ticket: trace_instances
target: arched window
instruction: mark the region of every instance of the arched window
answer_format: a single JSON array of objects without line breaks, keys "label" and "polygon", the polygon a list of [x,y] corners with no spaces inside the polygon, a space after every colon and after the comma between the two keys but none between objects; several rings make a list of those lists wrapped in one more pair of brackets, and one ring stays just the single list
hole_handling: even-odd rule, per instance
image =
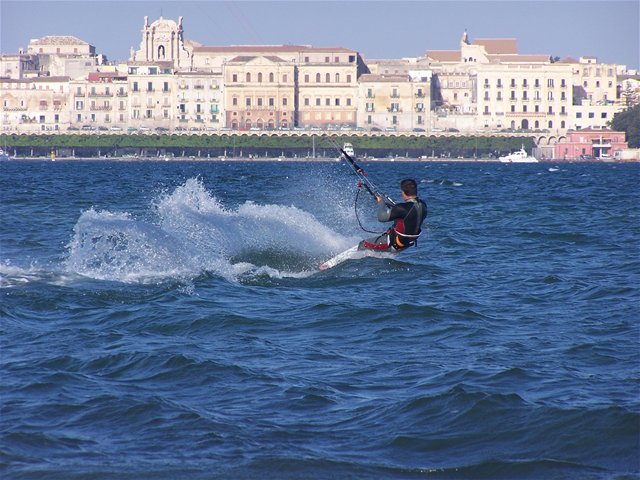
[{"label": "arched window", "polygon": [[335,82],[338,83],[340,82],[340,75],[341,74],[337,73],[335,75]]},{"label": "arched window", "polygon": [[165,57],[165,47],[162,45],[161,44],[158,48],[158,59],[164,59]]},{"label": "arched window", "polygon": [[251,73],[249,72],[247,73],[246,74],[246,83],[251,82]]},{"label": "arched window", "polygon": [[320,73],[317,73],[316,76],[316,83],[320,83],[321,79],[321,77]]},{"label": "arched window", "polygon": [[258,75],[258,82],[261,83],[262,83],[263,78],[262,73],[263,72],[259,72]]},{"label": "arched window", "polygon": [[550,121],[548,123],[548,128],[551,128],[549,129],[553,128],[553,123],[554,122]]},{"label": "arched window", "polygon": [[273,72],[270,72],[269,75],[269,82],[273,83],[274,81],[274,76]]},{"label": "arched window", "polygon": [[327,73],[325,77],[325,79],[326,83],[330,83],[330,73]]}]

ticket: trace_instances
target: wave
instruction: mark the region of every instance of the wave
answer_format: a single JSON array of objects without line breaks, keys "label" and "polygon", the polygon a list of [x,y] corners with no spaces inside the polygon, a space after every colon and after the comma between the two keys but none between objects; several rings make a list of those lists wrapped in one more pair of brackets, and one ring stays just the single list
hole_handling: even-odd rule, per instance
[{"label": "wave", "polygon": [[349,247],[354,241],[324,225],[311,214],[294,206],[272,205],[261,205],[248,201],[234,209],[225,207],[218,199],[206,190],[200,179],[192,178],[169,194],[165,194],[153,201],[147,218],[137,218],[126,212],[97,211],[93,209],[83,212],[74,228],[74,235],[68,246],[66,271],[95,279],[135,283],[150,283],[169,279],[190,280],[204,273],[211,273],[232,280],[264,275],[275,278],[308,276],[315,272],[319,259]]}]

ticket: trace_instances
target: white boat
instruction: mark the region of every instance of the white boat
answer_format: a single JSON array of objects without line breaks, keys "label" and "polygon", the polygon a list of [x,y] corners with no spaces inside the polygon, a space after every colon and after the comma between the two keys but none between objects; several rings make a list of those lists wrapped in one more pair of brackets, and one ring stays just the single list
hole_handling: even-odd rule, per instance
[{"label": "white boat", "polygon": [[500,162],[505,163],[538,163],[538,160],[533,156],[529,156],[522,145],[522,148],[519,150],[511,153],[505,156],[499,157]]},{"label": "white boat", "polygon": [[355,153],[352,144],[348,143],[345,143],[343,146],[343,151],[353,159],[355,159]]},{"label": "white boat", "polygon": [[7,150],[1,149],[0,150],[0,161],[5,161],[10,160],[9,152]]}]

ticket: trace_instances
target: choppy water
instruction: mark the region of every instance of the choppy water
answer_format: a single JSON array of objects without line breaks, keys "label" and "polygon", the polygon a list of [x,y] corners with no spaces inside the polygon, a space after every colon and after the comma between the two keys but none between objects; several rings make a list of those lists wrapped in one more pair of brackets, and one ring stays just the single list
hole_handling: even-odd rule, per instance
[{"label": "choppy water", "polygon": [[[416,176],[431,210],[420,246],[395,257],[363,258],[320,273],[316,264],[368,235],[358,229],[354,206],[354,179],[345,165],[336,163],[138,163],[57,161],[0,163],[0,318],[1,346],[0,474],[1,478],[94,479],[336,478],[535,479],[640,479],[640,263],[639,166],[618,164],[539,164],[535,165],[388,163],[368,165],[369,176],[394,196],[401,177]],[[357,212],[368,228],[377,229],[372,202],[361,196]]]}]

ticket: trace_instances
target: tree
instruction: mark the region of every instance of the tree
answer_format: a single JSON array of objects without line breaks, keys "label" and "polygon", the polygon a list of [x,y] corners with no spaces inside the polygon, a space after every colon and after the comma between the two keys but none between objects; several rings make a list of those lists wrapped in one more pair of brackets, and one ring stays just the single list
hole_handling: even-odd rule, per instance
[{"label": "tree", "polygon": [[626,132],[627,141],[630,148],[640,148],[640,103],[623,111],[616,114],[611,122],[611,126],[613,130]]}]

